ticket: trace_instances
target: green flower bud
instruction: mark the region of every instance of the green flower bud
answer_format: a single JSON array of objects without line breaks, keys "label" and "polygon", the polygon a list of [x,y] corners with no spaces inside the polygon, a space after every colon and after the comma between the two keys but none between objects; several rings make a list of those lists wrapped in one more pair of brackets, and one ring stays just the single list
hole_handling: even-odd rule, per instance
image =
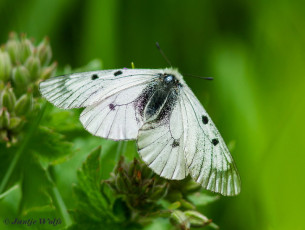
[{"label": "green flower bud", "polygon": [[8,111],[6,110],[8,109],[2,108],[0,112],[0,127],[3,128],[8,128],[10,124],[10,115]]},{"label": "green flower bud", "polygon": [[6,147],[8,148],[17,143],[17,139],[18,140],[16,136],[13,135],[15,134],[11,135],[10,136],[9,142],[7,142]]},{"label": "green flower bud", "polygon": [[167,192],[168,187],[167,184],[162,184],[164,185],[158,185],[154,186],[154,192],[151,194],[150,199],[153,200],[158,200],[165,196]]},{"label": "green flower bud", "polygon": [[10,119],[10,123],[8,128],[11,130],[15,131],[20,130],[20,127],[21,129],[24,123],[22,119],[18,117],[13,117],[11,118]]},{"label": "green flower bud", "polygon": [[3,126],[3,118],[4,114],[3,116],[4,110],[3,106],[2,108],[1,106],[0,113],[0,130],[1,132],[1,129],[5,128]]},{"label": "green flower bud", "polygon": [[25,67],[28,69],[30,76],[31,79],[34,80],[38,79],[40,76],[41,69],[40,60],[36,57],[32,56],[28,58],[25,64]]},{"label": "green flower bud", "polygon": [[170,204],[167,209],[172,210],[178,209],[181,205],[182,204],[178,201],[175,202]]},{"label": "green flower bud", "polygon": [[37,49],[37,53],[40,60],[42,66],[45,66],[49,64],[51,60],[52,56],[52,53],[51,48],[49,44],[49,40],[50,39],[46,38],[38,45]]},{"label": "green flower bud", "polygon": [[13,69],[12,80],[14,85],[17,89],[18,90],[26,91],[27,88],[30,81],[30,74],[26,67],[22,66],[19,66]]},{"label": "green flower bud", "polygon": [[20,49],[20,59],[21,63],[24,63],[27,59],[27,58],[33,54],[34,47],[31,41],[24,36],[24,37],[21,38]]},{"label": "green flower bud", "polygon": [[7,82],[9,79],[12,67],[11,61],[8,53],[6,52],[2,52],[0,49],[0,81]]},{"label": "green flower bud", "polygon": [[55,72],[57,65],[57,63],[55,62],[50,66],[42,69],[40,78],[43,80],[50,78]]},{"label": "green flower bud", "polygon": [[23,94],[17,101],[15,107],[15,114],[19,116],[24,115],[25,115],[30,111],[32,110],[33,102],[33,98],[32,94]]},{"label": "green flower bud", "polygon": [[[116,178],[115,184],[118,192],[126,191],[127,189],[126,190],[126,185],[124,180],[121,176],[117,175]],[[123,170],[122,168],[121,170]]]},{"label": "green flower bud", "polygon": [[3,140],[6,142],[10,141],[9,140],[7,130],[3,129],[1,130],[0,131],[0,141]]},{"label": "green flower bud", "polygon": [[133,163],[130,164],[128,168],[128,176],[131,177],[133,176],[135,167],[138,163],[137,159],[135,158],[134,157]]},{"label": "green flower bud", "polygon": [[207,217],[196,211],[185,211],[184,214],[188,219],[191,224],[192,227],[203,227],[211,223],[212,221],[212,220],[207,218]]},{"label": "green flower bud", "polygon": [[179,210],[175,210],[171,215],[170,219],[171,223],[180,227],[180,229],[187,230],[191,229],[190,228],[190,222],[189,222],[187,217],[183,212]]},{"label": "green flower bud", "polygon": [[141,187],[141,189],[143,193],[147,193],[150,192],[154,182],[154,179],[149,179],[151,180],[146,180],[145,182]]},{"label": "green flower bud", "polygon": [[190,209],[194,210],[196,207],[191,203],[183,199],[180,199],[181,205],[183,207],[186,209]]},{"label": "green flower bud", "polygon": [[11,112],[13,111],[15,105],[16,99],[15,95],[12,89],[7,87],[1,92],[0,99],[0,105],[3,107],[7,108],[8,111]]},{"label": "green flower bud", "polygon": [[132,184],[130,179],[127,174],[125,170],[124,170],[120,173],[119,177],[121,177],[124,182],[125,185],[128,190],[131,188],[132,188]]},{"label": "green flower bud", "polygon": [[20,54],[21,48],[20,43],[17,39],[16,35],[15,33],[10,35],[10,38],[6,44],[5,48],[9,55],[12,62],[13,63],[15,64],[20,61]]}]

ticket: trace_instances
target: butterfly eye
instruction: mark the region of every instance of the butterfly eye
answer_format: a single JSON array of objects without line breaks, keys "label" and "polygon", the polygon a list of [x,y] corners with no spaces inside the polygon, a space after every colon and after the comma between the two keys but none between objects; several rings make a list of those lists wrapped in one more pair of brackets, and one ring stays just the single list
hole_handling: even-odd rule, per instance
[{"label": "butterfly eye", "polygon": [[168,83],[172,81],[173,81],[174,77],[173,75],[166,75],[166,78],[165,76],[164,81]]}]

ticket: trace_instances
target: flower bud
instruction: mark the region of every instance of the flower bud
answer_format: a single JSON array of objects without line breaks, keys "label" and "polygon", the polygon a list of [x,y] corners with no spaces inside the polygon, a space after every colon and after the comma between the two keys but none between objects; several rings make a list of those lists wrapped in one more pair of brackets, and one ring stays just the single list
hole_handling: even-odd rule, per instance
[{"label": "flower bud", "polygon": [[42,69],[41,74],[41,76],[40,76],[42,80],[44,80],[50,78],[55,72],[57,65],[57,63],[55,62],[53,63],[52,64],[52,65]]},{"label": "flower bud", "polygon": [[182,204],[178,201],[175,202],[170,204],[167,209],[172,210],[178,209],[181,205]]},{"label": "flower bud", "polygon": [[6,142],[10,141],[9,140],[7,130],[3,129],[1,130],[0,131],[0,141],[3,140]]},{"label": "flower bud", "polygon": [[196,208],[193,204],[189,202],[184,199],[180,199],[181,205],[183,207],[186,209],[190,209],[194,210]]},{"label": "flower bud", "polygon": [[11,112],[13,111],[15,105],[16,99],[15,95],[12,89],[12,88],[5,87],[5,89],[1,92],[0,97],[0,105],[3,107],[7,108],[8,111]]},{"label": "flower bud", "polygon": [[180,227],[180,229],[189,230],[190,228],[190,222],[189,222],[187,217],[183,212],[179,210],[175,210],[171,215],[170,219],[171,223]]},{"label": "flower bud", "polygon": [[2,108],[0,111],[0,127],[3,128],[8,128],[10,124],[10,115],[8,111],[6,110],[8,109]]},{"label": "flower bud", "polygon": [[8,53],[13,64],[15,64],[20,61],[20,49],[21,51],[20,43],[17,39],[17,35],[14,33],[13,32],[10,36],[10,38],[6,44],[6,50]]},{"label": "flower bud", "polygon": [[0,132],[2,128],[3,129],[4,128],[3,125],[3,121],[2,116],[3,118],[4,109],[5,108],[1,107],[0,112]]},{"label": "flower bud", "polygon": [[25,91],[25,88],[27,88],[30,81],[30,74],[26,67],[22,66],[19,66],[13,69],[12,80],[15,87],[19,90]]},{"label": "flower bud", "polygon": [[[126,191],[127,189],[126,190],[126,185],[124,179],[119,175],[116,176],[115,184],[118,192]],[[121,170],[122,171],[124,170],[121,168],[119,171]]]},{"label": "flower bud", "polygon": [[14,130],[15,131],[20,129],[23,125],[23,120],[19,117],[13,117],[11,118],[10,119],[10,123],[8,128],[11,130]]},{"label": "flower bud", "polygon": [[32,55],[34,48],[34,47],[31,41],[28,39],[24,37],[21,38],[20,47],[20,59],[21,63],[24,63],[27,59],[28,57]]},{"label": "flower bud", "polygon": [[37,53],[40,60],[41,65],[44,66],[48,65],[50,62],[52,57],[52,53],[51,48],[49,44],[49,40],[48,38],[44,38],[42,42],[38,45],[37,49]]},{"label": "flower bud", "polygon": [[0,81],[7,82],[9,79],[12,67],[11,61],[8,53],[6,52],[2,52],[0,49]]},{"label": "flower bud", "polygon": [[154,179],[149,179],[151,180],[147,180],[141,185],[141,189],[143,193],[148,193],[150,192],[152,187],[153,187]]},{"label": "flower bud", "polygon": [[133,163],[130,164],[128,168],[128,176],[131,177],[133,176],[134,171],[135,167],[138,163],[137,159],[135,157]]},{"label": "flower bud", "polygon": [[31,80],[35,81],[37,79],[40,77],[41,66],[40,65],[40,60],[36,57],[32,56],[28,58],[25,64],[25,66],[29,72]]},{"label": "flower bud", "polygon": [[185,215],[188,219],[192,226],[193,227],[204,227],[204,226],[209,224],[213,221],[212,220],[207,218],[207,217],[196,211],[185,211],[184,213]]},{"label": "flower bud", "polygon": [[153,189],[154,189],[154,191],[149,198],[152,200],[158,200],[165,196],[167,192],[168,187],[167,184],[164,184],[160,185],[155,185]]},{"label": "flower bud", "polygon": [[19,116],[24,115],[25,115],[30,111],[31,111],[33,103],[33,98],[31,94],[23,94],[17,101],[15,107],[15,114]]}]

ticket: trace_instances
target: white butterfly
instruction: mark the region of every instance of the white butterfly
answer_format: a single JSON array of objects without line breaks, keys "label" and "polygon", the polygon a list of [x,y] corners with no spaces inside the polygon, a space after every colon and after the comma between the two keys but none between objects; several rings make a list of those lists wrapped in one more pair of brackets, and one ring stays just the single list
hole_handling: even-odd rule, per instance
[{"label": "white butterfly", "polygon": [[237,195],[240,191],[240,179],[236,167],[225,143],[208,114],[183,79],[182,75],[175,69],[170,68],[166,69],[125,69],[105,70],[71,74],[48,79],[40,84],[41,94],[54,105],[64,109],[86,107],[79,117],[86,130],[96,136],[116,140],[137,140],[138,152],[145,163],[156,173],[162,177],[169,179],[178,180],[184,179],[188,174],[197,182],[207,189],[225,195]]}]

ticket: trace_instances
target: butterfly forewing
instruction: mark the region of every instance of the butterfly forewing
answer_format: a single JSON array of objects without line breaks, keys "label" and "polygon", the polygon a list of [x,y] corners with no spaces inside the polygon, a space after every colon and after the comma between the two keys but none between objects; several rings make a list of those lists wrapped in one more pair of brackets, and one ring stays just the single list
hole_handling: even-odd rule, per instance
[{"label": "butterfly forewing", "polygon": [[146,84],[152,80],[159,71],[155,70],[147,70],[141,69],[137,70],[131,69],[122,69],[120,70],[108,70],[79,73],[52,78],[40,83],[40,92],[48,101],[61,108],[66,109],[84,107],[97,103],[115,94],[137,85]]},{"label": "butterfly forewing", "polygon": [[146,70],[123,69],[119,70],[110,70],[79,73],[52,78],[40,84],[40,90],[43,96],[52,103],[57,106],[65,109],[83,107],[87,107],[81,114],[80,119],[85,128],[94,135],[115,140],[128,140],[137,138],[138,130],[143,125],[143,120],[139,113],[140,109],[137,100],[143,92],[144,88],[157,76],[158,70]]},{"label": "butterfly forewing", "polygon": [[146,86],[145,84],[141,84],[115,94],[112,96],[96,104],[89,106],[82,112],[80,116],[80,120],[86,129],[95,136],[99,136],[105,138],[116,140],[125,140],[136,139],[138,132],[139,128],[143,125],[143,119],[140,115],[139,110],[137,106],[137,100],[139,96]]}]

